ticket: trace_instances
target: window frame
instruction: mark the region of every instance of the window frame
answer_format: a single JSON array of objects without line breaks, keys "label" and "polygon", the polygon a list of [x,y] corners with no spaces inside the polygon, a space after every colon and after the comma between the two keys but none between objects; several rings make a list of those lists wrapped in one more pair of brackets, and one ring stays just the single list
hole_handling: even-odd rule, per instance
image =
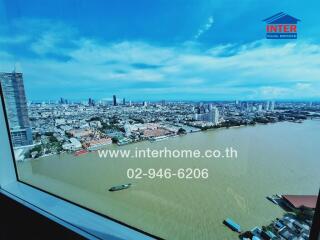
[{"label": "window frame", "polygon": [[[0,194],[3,194],[50,219],[75,232],[88,239],[107,239],[111,237],[116,240],[127,240],[131,239],[135,240],[154,239],[163,239],[149,233],[91,209],[71,201],[55,194],[34,186],[19,179],[11,138],[9,124],[5,107],[5,103],[1,83],[0,84]],[[310,239],[320,240],[320,188],[319,191],[317,204],[313,218],[310,234]],[[48,203],[52,206],[48,211]]]},{"label": "window frame", "polygon": [[108,239],[123,240],[131,239],[135,240],[154,239],[162,239],[158,237],[113,218],[105,215],[45,190],[34,186],[19,179],[11,138],[9,124],[7,115],[2,87],[0,82],[0,194],[3,194],[20,203],[34,211],[54,221],[88,239]]}]

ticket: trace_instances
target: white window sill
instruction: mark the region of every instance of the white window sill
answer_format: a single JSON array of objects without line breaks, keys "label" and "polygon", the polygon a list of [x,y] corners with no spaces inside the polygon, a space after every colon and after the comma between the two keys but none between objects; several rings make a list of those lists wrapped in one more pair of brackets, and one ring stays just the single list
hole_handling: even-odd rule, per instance
[{"label": "white window sill", "polygon": [[154,239],[134,230],[94,213],[46,193],[19,182],[14,182],[1,187],[0,192],[24,205],[29,208],[68,228],[88,239],[131,240]]},{"label": "white window sill", "polygon": [[3,101],[1,96],[0,101],[0,193],[4,194],[9,197],[19,202],[29,208],[62,225],[83,236],[88,239],[134,240],[154,239],[145,234],[135,230],[76,205],[25,184],[17,181],[17,177],[14,164],[14,157],[11,151],[11,147],[9,138],[8,125],[5,116]]}]

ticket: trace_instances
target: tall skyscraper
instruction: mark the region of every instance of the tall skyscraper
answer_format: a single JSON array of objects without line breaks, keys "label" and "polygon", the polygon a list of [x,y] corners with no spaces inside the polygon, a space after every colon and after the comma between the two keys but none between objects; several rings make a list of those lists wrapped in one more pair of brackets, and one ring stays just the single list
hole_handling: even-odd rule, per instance
[{"label": "tall skyscraper", "polygon": [[219,122],[219,112],[217,107],[214,107],[212,110],[212,121],[216,126]]},{"label": "tall skyscraper", "polygon": [[95,101],[91,98],[89,98],[88,101],[88,105],[91,106],[95,106]]},{"label": "tall skyscraper", "polygon": [[270,103],[268,100],[266,103],[265,110],[268,111],[269,111]]},{"label": "tall skyscraper", "polygon": [[270,107],[270,111],[274,111],[275,105],[275,101],[272,101]]},{"label": "tall skyscraper", "polygon": [[68,104],[68,100],[61,97],[59,101],[59,104]]},{"label": "tall skyscraper", "polygon": [[200,112],[201,106],[196,113],[194,115],[193,119],[199,121],[211,122],[215,125],[217,125],[219,122],[219,112],[217,107],[212,107],[212,110],[207,112]]},{"label": "tall skyscraper", "polygon": [[123,105],[126,105],[126,101],[124,97],[123,100]]},{"label": "tall skyscraper", "polygon": [[28,114],[26,98],[25,93],[22,73],[17,73],[14,71],[11,73],[0,73],[0,80],[3,92],[6,110],[8,118],[11,136],[14,147],[29,145],[33,144],[32,137],[32,131],[30,125]]},{"label": "tall skyscraper", "polygon": [[113,106],[116,106],[117,104],[116,95],[113,95]]},{"label": "tall skyscraper", "polygon": [[246,111],[249,111],[249,104],[250,103],[246,102]]}]

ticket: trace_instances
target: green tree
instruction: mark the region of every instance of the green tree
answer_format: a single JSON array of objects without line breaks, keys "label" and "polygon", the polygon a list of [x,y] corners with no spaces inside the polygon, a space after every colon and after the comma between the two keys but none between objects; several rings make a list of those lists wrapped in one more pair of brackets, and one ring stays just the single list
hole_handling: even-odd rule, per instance
[{"label": "green tree", "polygon": [[186,130],[182,128],[179,128],[178,132],[176,132],[180,135],[181,134],[186,134]]},{"label": "green tree", "polygon": [[118,143],[119,141],[118,137],[112,137],[112,142],[114,143]]},{"label": "green tree", "polygon": [[58,139],[54,136],[50,136],[49,138],[49,142],[53,143],[58,142]]}]

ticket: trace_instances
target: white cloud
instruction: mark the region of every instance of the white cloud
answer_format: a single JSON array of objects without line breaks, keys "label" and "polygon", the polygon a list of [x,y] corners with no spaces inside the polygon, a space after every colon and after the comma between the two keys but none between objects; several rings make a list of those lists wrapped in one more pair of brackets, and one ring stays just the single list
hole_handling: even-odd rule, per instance
[{"label": "white cloud", "polygon": [[100,63],[104,63],[112,61],[130,64],[131,63],[142,63],[147,62],[147,64],[160,64],[165,61],[173,57],[173,49],[156,46],[151,45],[143,42],[129,42],[127,41],[114,43],[102,44],[91,40],[85,39],[81,39],[77,44],[78,48],[73,51],[70,51],[69,54],[74,60],[81,62]]},{"label": "white cloud", "polygon": [[62,41],[62,38],[58,35],[53,32],[48,32],[46,33],[45,33],[37,40],[31,44],[31,49],[36,53],[41,55],[56,50],[56,45]]},{"label": "white cloud", "polygon": [[287,88],[275,87],[262,87],[258,89],[257,96],[260,96],[265,99],[270,99],[279,98],[277,97],[282,96],[290,94],[291,91],[292,93],[292,90]]},{"label": "white cloud", "polygon": [[311,88],[311,84],[307,83],[297,83],[295,87],[300,90],[309,90]]},{"label": "white cloud", "polygon": [[212,16],[211,15],[208,19],[206,24],[200,28],[194,37],[196,39],[197,39],[203,34],[211,28],[214,22],[214,20]]},{"label": "white cloud", "polygon": [[[241,45],[232,43],[223,45],[213,46],[209,49],[204,49],[196,43],[184,43],[179,46],[160,46],[141,41],[103,42],[96,39],[82,38],[61,26],[54,29],[44,28],[40,37],[32,40],[30,49],[40,58],[30,58],[25,55],[15,55],[7,50],[0,50],[0,71],[11,71],[15,62],[19,61],[24,71],[25,83],[29,89],[41,89],[51,94],[58,94],[60,93],[47,91],[56,86],[75,89],[83,89],[79,96],[86,91],[92,93],[96,89],[110,95],[112,92],[121,91],[126,94],[135,95],[139,98],[143,94],[150,93],[159,94],[182,94],[195,95],[199,97],[206,96],[213,98],[248,98],[252,99],[271,98],[320,98],[320,45],[308,42],[281,43],[273,44],[264,40]],[[49,57],[51,53],[66,56],[67,60],[62,61],[57,58]],[[209,30],[213,23],[213,19],[209,20],[203,29]],[[65,48],[64,44],[73,45]],[[33,39],[29,35],[27,39]]]}]

